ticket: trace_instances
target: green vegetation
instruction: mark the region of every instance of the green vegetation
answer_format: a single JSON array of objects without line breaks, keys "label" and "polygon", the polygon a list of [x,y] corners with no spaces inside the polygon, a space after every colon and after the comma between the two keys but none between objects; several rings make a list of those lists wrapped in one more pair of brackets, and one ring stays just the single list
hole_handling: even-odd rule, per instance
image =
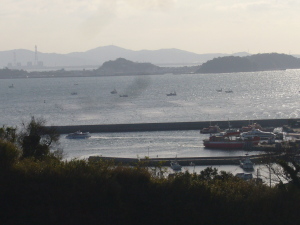
[{"label": "green vegetation", "polygon": [[[59,140],[56,135],[45,131],[43,121],[32,118],[29,123],[25,123],[21,132],[14,139],[15,129],[3,127],[0,131],[0,174],[1,178],[0,191],[0,197],[2,206],[0,212],[1,224],[206,224],[299,224],[300,219],[297,214],[299,210],[300,191],[298,183],[289,185],[272,187],[253,181],[244,181],[235,177],[231,174],[209,167],[199,174],[179,173],[171,177],[158,177],[144,165],[139,164],[134,167],[115,165],[110,161],[89,162],[84,160],[63,161],[54,154],[53,143]],[[159,171],[163,171],[159,164],[158,166]]]}]

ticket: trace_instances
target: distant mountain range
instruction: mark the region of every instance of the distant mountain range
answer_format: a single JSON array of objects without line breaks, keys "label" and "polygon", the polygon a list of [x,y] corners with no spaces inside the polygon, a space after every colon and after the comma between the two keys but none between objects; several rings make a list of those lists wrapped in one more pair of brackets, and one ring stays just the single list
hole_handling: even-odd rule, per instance
[{"label": "distant mountain range", "polygon": [[230,56],[246,56],[251,54],[244,52],[229,54],[215,53],[205,54],[198,54],[191,52],[175,49],[146,50],[134,51],[111,45],[109,46],[100,47],[83,52],[75,52],[66,54],[48,53],[37,52],[37,54],[33,51],[23,49],[19,49],[6,51],[0,51],[0,67],[2,68],[6,67],[18,69],[27,69],[41,67],[47,67],[66,68],[71,67],[74,69],[77,67],[81,69],[85,67],[99,68],[104,62],[111,60],[115,60],[118,58],[123,58],[135,62],[143,63],[145,62],[160,66],[181,66],[200,65],[207,61],[217,57]]}]

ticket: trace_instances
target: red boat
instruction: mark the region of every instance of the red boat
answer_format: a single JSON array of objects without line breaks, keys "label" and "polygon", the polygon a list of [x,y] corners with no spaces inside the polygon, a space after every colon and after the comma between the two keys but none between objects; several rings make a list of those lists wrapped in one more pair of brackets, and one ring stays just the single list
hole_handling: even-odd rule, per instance
[{"label": "red boat", "polygon": [[260,124],[256,123],[252,124],[250,126],[250,124],[247,126],[243,126],[241,129],[242,132],[245,132],[250,131],[254,129],[258,129],[262,130],[263,129]]},{"label": "red boat", "polygon": [[210,139],[204,139],[203,142],[204,146],[208,148],[227,149],[242,149],[248,147],[250,147],[254,145],[258,145],[260,139],[259,137],[247,138],[242,138],[238,136],[232,136],[228,135],[224,134],[226,135],[213,135],[208,138]]}]

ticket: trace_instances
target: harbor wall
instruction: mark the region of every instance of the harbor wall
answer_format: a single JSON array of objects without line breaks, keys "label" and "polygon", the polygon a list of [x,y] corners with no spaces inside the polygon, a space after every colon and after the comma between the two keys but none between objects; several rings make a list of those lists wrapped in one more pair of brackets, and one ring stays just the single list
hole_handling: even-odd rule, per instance
[{"label": "harbor wall", "polygon": [[[194,165],[201,166],[224,165],[240,165],[240,160],[245,158],[241,156],[229,157],[196,157],[162,158],[140,158],[142,159],[134,158],[130,158],[110,157],[94,156],[90,156],[88,160],[91,162],[96,162],[100,160],[107,161],[111,161],[116,164],[129,165],[134,166],[138,164],[148,166],[158,166],[156,165],[165,166],[170,166],[170,162],[176,160],[180,165],[185,166],[191,166],[191,162]],[[249,156],[249,159],[256,164],[262,164],[268,161],[273,161],[279,158],[279,156],[275,154],[261,154],[259,155],[255,155]]]},{"label": "harbor wall", "polygon": [[[97,133],[108,132],[131,132],[154,131],[163,131],[186,130],[198,130],[202,129],[211,125],[218,125],[222,129],[228,128],[229,122],[227,121],[197,121],[193,122],[179,122],[157,123],[144,123],[122,124],[110,124],[88,125],[81,125],[59,126],[50,126],[53,128],[60,134],[65,134],[74,132],[79,130],[83,132]],[[257,123],[264,127],[280,127],[284,125],[289,125],[293,121],[298,121],[299,119],[260,119],[256,120],[231,120],[230,125],[234,128],[241,128],[242,126],[246,126],[252,123]]]}]

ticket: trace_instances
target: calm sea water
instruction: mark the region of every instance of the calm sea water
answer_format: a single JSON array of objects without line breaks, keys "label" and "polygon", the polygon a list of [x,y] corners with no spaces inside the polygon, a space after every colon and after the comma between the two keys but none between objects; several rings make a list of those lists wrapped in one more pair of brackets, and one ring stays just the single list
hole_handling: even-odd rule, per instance
[{"label": "calm sea water", "polygon": [[[94,124],[104,124],[154,122],[171,122],[213,120],[247,119],[251,120],[273,118],[294,118],[299,116],[300,105],[299,98],[300,70],[288,70],[286,71],[275,71],[251,73],[171,75],[94,77],[15,79],[1,79],[0,88],[1,115],[0,124],[18,125],[22,119],[27,119],[32,115],[45,118],[49,125]],[[172,91],[177,91],[177,96],[165,96]],[[115,95],[110,93],[114,88],[119,92]],[[119,94],[127,94],[128,98],[120,98]],[[225,93],[225,90],[232,90],[234,93]],[[224,92],[218,92],[215,90],[222,88]],[[14,88],[9,88],[10,84],[14,84]],[[75,91],[78,95],[70,95]]]},{"label": "calm sea water", "polygon": [[[297,118],[300,114],[300,86],[300,70],[289,70],[285,71],[275,71],[248,73],[214,74],[198,74],[135,76],[93,77],[16,79],[1,79],[0,88],[0,106],[1,110],[0,125],[18,126],[23,120],[28,121],[31,116],[42,117],[47,120],[47,125],[115,124],[124,123],[177,122],[249,119],[249,120],[275,118]],[[246,151],[234,151],[208,150],[203,147],[202,141],[206,136],[200,135],[198,131],[174,131],[170,132],[145,132],[92,134],[93,138],[86,140],[69,140],[61,136],[61,145],[66,155],[65,159],[83,158],[93,155],[129,157],[142,157],[146,156],[155,157],[188,157],[245,155]],[[165,94],[176,91],[177,96],[167,96]],[[115,88],[119,94],[109,93]],[[124,94],[129,96],[125,98],[119,97]],[[225,90],[232,90],[232,93],[226,93]],[[15,88],[8,88],[12,83]],[[222,88],[222,92],[215,91]],[[77,95],[71,95],[74,91]]]}]

